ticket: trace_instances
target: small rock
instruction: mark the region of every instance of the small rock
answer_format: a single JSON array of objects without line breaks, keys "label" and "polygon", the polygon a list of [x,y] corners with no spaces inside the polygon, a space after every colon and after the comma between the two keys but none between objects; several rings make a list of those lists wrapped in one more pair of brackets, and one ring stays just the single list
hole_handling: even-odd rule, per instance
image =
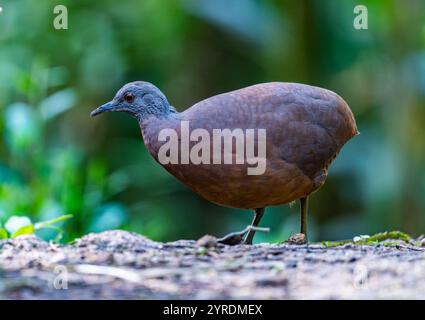
[{"label": "small rock", "polygon": [[212,248],[216,247],[218,243],[216,237],[210,235],[206,235],[197,240],[196,245],[197,247]]},{"label": "small rock", "polygon": [[256,280],[255,283],[257,286],[262,287],[283,287],[288,285],[288,279],[285,277],[281,276],[277,277],[276,276],[272,277],[264,277]]},{"label": "small rock", "polygon": [[299,245],[306,244],[306,238],[305,234],[301,233],[297,233],[293,235],[288,239],[288,243],[293,244]]}]

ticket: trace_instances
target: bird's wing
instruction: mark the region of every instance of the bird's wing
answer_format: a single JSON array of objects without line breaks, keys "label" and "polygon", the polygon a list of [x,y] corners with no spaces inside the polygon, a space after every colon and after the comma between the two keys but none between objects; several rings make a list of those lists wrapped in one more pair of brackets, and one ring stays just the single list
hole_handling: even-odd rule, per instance
[{"label": "bird's wing", "polygon": [[336,94],[328,90],[311,86],[293,83],[265,83],[218,95],[199,102],[183,113],[183,118],[190,121],[192,128],[203,128],[209,130],[220,128],[263,129],[267,129],[267,160],[279,158],[286,162],[296,164],[308,177],[313,178],[328,166],[342,146],[352,137],[357,134],[357,130],[353,114],[343,99]]}]

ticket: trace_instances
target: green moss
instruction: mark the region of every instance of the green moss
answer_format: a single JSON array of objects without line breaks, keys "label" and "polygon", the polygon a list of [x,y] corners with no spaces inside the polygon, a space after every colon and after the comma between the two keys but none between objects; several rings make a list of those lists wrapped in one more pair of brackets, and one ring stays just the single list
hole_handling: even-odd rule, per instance
[{"label": "green moss", "polygon": [[390,239],[395,240],[402,240],[408,243],[411,239],[411,237],[405,233],[398,231],[385,231],[387,232],[378,233],[374,235],[370,236],[371,237],[367,239],[368,241],[379,242]]},{"label": "green moss", "polygon": [[[384,232],[378,233],[371,236],[362,236],[356,237],[352,240],[330,241],[325,241],[321,243],[327,247],[331,247],[340,246],[349,243],[359,245],[377,245],[386,240],[401,240],[407,242],[411,242],[412,238],[405,233],[398,231],[388,231]],[[386,246],[395,246],[400,244],[395,242],[387,242],[383,244]]]},{"label": "green moss", "polygon": [[206,255],[208,250],[206,249],[208,248],[203,247],[199,247],[197,250],[197,254],[200,256],[204,256]]},{"label": "green moss", "polygon": [[353,241],[351,240],[343,240],[339,241],[323,241],[322,244],[328,247],[332,247],[341,246],[348,243],[353,243]]},{"label": "green moss", "polygon": [[400,243],[398,242],[387,242],[383,243],[384,246],[389,247],[395,247],[400,245]]}]

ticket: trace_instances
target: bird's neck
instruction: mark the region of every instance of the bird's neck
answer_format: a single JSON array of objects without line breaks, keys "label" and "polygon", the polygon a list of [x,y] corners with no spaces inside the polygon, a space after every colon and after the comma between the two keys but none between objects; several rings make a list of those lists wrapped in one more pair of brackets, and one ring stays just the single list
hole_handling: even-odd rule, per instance
[{"label": "bird's neck", "polygon": [[172,129],[177,130],[182,119],[181,113],[177,112],[173,107],[174,111],[169,113],[169,114],[161,116],[153,115],[148,116],[138,120],[144,142],[149,151],[156,160],[157,158],[158,151],[163,142],[159,141],[158,137],[161,130],[166,129]]},{"label": "bird's neck", "polygon": [[159,108],[158,106],[154,105],[149,106],[142,108],[131,114],[134,117],[138,120],[140,127],[145,126],[154,118],[163,119],[163,118],[167,119],[168,118],[172,119],[178,117],[180,113],[172,106],[167,102],[164,107]]}]

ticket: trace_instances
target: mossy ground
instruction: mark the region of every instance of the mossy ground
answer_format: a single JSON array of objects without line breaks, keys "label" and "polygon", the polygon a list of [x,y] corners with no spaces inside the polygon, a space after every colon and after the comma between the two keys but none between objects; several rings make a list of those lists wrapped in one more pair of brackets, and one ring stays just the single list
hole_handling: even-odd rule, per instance
[{"label": "mossy ground", "polygon": [[386,246],[393,246],[400,245],[400,241],[419,246],[421,246],[421,241],[414,239],[407,234],[400,231],[385,231],[369,236],[358,236],[348,240],[330,241],[323,241],[322,244],[328,247],[340,246],[351,243],[357,245],[377,245],[382,244]]}]

